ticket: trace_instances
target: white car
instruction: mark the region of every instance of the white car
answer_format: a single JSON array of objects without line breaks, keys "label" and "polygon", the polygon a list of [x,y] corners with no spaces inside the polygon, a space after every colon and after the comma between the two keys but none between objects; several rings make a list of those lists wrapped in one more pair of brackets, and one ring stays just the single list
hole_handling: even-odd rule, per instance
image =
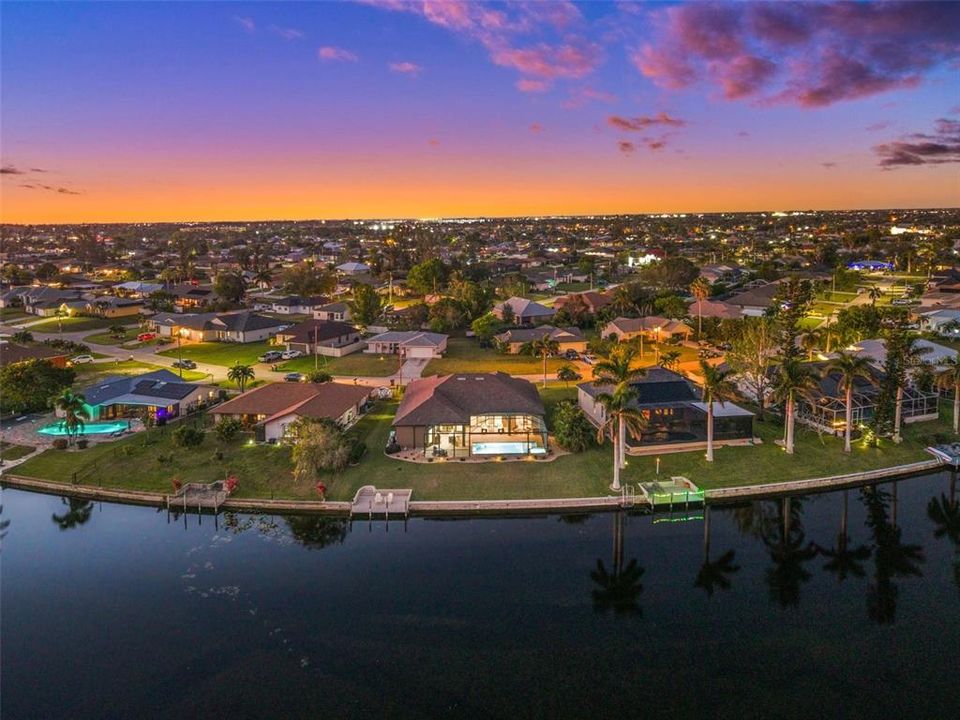
[{"label": "white car", "polygon": [[91,355],[86,354],[82,355],[79,355],[71,359],[71,364],[85,364],[94,362],[94,359]]},{"label": "white car", "polygon": [[287,360],[299,357],[303,354],[300,350],[287,350],[281,353],[281,359]]}]

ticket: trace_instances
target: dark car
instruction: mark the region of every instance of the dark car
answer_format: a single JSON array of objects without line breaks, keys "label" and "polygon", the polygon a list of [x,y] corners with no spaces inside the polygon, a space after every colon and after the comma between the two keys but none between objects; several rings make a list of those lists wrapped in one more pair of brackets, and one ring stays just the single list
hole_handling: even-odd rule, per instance
[{"label": "dark car", "polygon": [[198,366],[194,361],[187,359],[182,360],[178,360],[173,363],[173,367],[180,369],[194,369]]},{"label": "dark car", "polygon": [[568,360],[578,360],[580,357],[579,353],[575,350],[569,349],[563,353],[563,357]]}]

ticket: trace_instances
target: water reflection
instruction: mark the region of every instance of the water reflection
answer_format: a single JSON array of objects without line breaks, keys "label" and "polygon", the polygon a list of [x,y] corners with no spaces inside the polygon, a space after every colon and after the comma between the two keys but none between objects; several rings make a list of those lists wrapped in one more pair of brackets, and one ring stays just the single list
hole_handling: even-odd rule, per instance
[{"label": "water reflection", "polygon": [[739,566],[734,563],[735,551],[731,549],[721,555],[712,562],[710,558],[710,538],[711,532],[710,509],[708,505],[704,510],[704,519],[703,562],[699,569],[693,586],[702,589],[711,597],[716,589],[729,590],[732,585],[730,576],[740,570]]},{"label": "water reflection", "polygon": [[87,523],[91,518],[94,506],[93,502],[79,498],[65,497],[61,497],[62,504],[67,506],[67,510],[61,514],[53,513],[51,519],[59,528],[62,531],[73,529],[81,526]]},{"label": "water reflection", "polygon": [[610,571],[606,567],[602,559],[597,559],[595,568],[590,574],[591,579],[597,587],[592,591],[593,605],[596,612],[603,613],[612,610],[615,614],[641,616],[642,612],[639,602],[639,597],[643,590],[642,579],[645,571],[634,558],[624,565],[624,512],[613,512],[613,557]]},{"label": "water reflection", "polygon": [[799,606],[802,585],[810,580],[812,574],[806,569],[806,564],[817,556],[817,550],[813,542],[807,541],[802,523],[803,498],[784,498],[777,503],[778,513],[777,521],[766,524],[761,538],[768,550],[771,565],[766,574],[766,580],[771,598],[783,608]]},{"label": "water reflection", "polygon": [[852,546],[850,537],[848,533],[849,491],[845,489],[842,493],[842,508],[839,529],[834,546],[828,547],[816,546],[820,555],[829,560],[823,565],[823,569],[835,575],[839,584],[851,576],[863,578],[866,572],[864,564],[869,558],[871,554],[871,548],[865,544]]},{"label": "water reflection", "polygon": [[958,590],[960,590],[960,505],[956,498],[956,473],[952,473],[948,496],[942,493],[937,497],[931,498],[927,507],[928,516],[935,526],[934,537],[938,539],[946,538],[954,545],[953,572],[953,578]]}]

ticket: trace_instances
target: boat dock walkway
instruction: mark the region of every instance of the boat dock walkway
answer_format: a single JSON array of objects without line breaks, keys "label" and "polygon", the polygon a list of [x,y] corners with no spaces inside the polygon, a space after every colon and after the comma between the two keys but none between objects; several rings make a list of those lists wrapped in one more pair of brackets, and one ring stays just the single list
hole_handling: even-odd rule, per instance
[{"label": "boat dock walkway", "polygon": [[196,507],[199,511],[206,507],[217,512],[230,495],[222,481],[217,481],[209,484],[195,483],[188,483],[184,485],[172,496],[167,496],[167,510],[177,510],[181,509],[185,512]]},{"label": "boat dock walkway", "polygon": [[373,486],[363,486],[357,490],[352,502],[350,510],[351,517],[358,515],[366,515],[371,518],[375,516],[382,516],[388,519],[392,515],[396,517],[408,517],[410,501],[412,490],[408,489],[401,489],[379,490]]},{"label": "boat dock walkway", "polygon": [[703,505],[705,493],[686,477],[680,476],[675,476],[663,481],[643,482],[639,484],[640,490],[646,500],[653,509],[678,506]]}]

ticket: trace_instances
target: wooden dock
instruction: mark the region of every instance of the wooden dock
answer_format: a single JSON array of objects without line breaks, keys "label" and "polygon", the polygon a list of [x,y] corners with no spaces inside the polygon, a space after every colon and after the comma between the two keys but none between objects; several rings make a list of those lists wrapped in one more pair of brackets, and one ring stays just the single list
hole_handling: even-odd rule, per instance
[{"label": "wooden dock", "polygon": [[412,490],[408,489],[401,489],[379,490],[373,486],[363,486],[357,490],[351,505],[351,517],[358,515],[365,515],[371,518],[375,516],[389,519],[391,515],[395,517],[407,517],[409,513],[409,508]]},{"label": "wooden dock", "polygon": [[205,508],[212,509],[217,512],[230,495],[225,484],[222,480],[207,484],[197,483],[188,483],[184,485],[172,496],[167,496],[167,509],[181,510],[186,512],[195,508],[200,511]]}]

